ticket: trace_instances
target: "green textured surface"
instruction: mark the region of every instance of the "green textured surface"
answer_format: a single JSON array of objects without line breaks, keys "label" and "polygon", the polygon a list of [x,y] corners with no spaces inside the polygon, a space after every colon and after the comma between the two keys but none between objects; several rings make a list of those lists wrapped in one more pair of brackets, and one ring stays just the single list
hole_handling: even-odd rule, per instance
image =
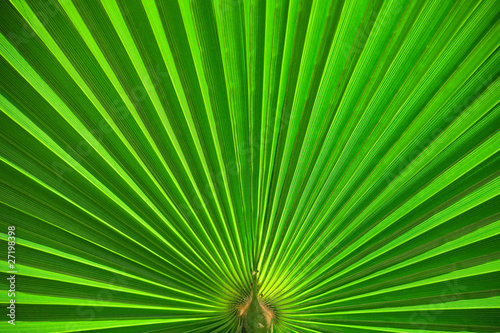
[{"label": "green textured surface", "polygon": [[[498,0],[1,0],[0,5],[0,267],[1,332],[238,332],[241,328],[237,308],[252,293],[252,271],[259,269],[260,298],[275,310],[274,332],[416,333],[423,332],[500,332],[500,80],[500,8]],[[7,323],[7,226],[16,227],[16,327]]]}]

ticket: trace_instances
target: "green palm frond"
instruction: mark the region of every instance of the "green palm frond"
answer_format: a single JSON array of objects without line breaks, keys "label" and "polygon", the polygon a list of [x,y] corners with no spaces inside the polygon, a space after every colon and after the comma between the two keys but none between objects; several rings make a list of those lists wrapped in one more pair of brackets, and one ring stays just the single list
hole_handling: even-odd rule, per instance
[{"label": "green palm frond", "polygon": [[[351,332],[500,332],[500,131],[500,7],[497,0],[93,0],[0,0],[0,173],[0,232],[2,255],[2,332]],[[8,316],[11,299],[15,299],[15,319]],[[15,275],[15,296],[6,291],[11,288],[9,277]]]}]

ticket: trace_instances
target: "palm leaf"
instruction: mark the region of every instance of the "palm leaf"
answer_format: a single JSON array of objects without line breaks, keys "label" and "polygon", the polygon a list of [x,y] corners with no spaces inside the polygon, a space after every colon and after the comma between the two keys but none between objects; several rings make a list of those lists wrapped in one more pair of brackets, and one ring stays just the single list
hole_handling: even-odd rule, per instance
[{"label": "palm leaf", "polygon": [[[78,1],[60,0],[13,0],[1,2],[0,56],[0,146],[0,217],[4,276],[15,275],[15,296],[2,292],[2,309],[15,299],[15,327],[4,318],[0,331],[31,332],[441,332],[500,332],[500,220],[499,135],[500,9],[496,0],[419,1],[415,0],[279,0]],[[15,227],[15,265],[7,261],[7,251],[11,227]],[[9,290],[9,280],[2,278],[2,290]]]}]

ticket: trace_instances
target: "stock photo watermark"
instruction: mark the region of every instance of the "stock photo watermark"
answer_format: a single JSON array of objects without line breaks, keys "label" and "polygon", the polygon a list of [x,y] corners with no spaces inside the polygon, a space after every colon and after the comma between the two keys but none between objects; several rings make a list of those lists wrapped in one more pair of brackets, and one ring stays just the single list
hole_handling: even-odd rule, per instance
[{"label": "stock photo watermark", "polygon": [[444,282],[444,286],[439,296],[438,296],[425,306],[423,310],[416,311],[410,314],[409,321],[412,326],[420,332],[426,332],[429,324],[435,322],[445,309],[445,303],[458,301],[463,298],[462,293],[467,290],[467,286],[461,284],[456,280],[449,280]]},{"label": "stock photo watermark", "polygon": [[17,274],[16,265],[15,249],[16,245],[15,230],[15,226],[9,226],[7,234],[8,234],[7,243],[8,246],[7,251],[7,262],[8,268],[7,272],[8,276],[7,279],[9,286],[8,292],[9,301],[9,305],[7,306],[7,310],[8,324],[15,325],[16,317],[16,306],[15,302],[16,282],[16,272]]},{"label": "stock photo watermark", "polygon": [[[96,292],[95,296],[88,298],[81,302],[81,303],[76,310],[77,315],[82,318],[79,322],[69,322],[66,324],[65,331],[72,332],[82,330],[82,322],[87,322],[95,320],[98,314],[103,311],[104,307],[101,302],[109,303],[114,301],[116,290],[101,288]],[[124,287],[128,286],[130,278],[121,274],[125,272],[123,267],[119,273],[113,272],[112,276],[106,283],[111,286]]]}]

